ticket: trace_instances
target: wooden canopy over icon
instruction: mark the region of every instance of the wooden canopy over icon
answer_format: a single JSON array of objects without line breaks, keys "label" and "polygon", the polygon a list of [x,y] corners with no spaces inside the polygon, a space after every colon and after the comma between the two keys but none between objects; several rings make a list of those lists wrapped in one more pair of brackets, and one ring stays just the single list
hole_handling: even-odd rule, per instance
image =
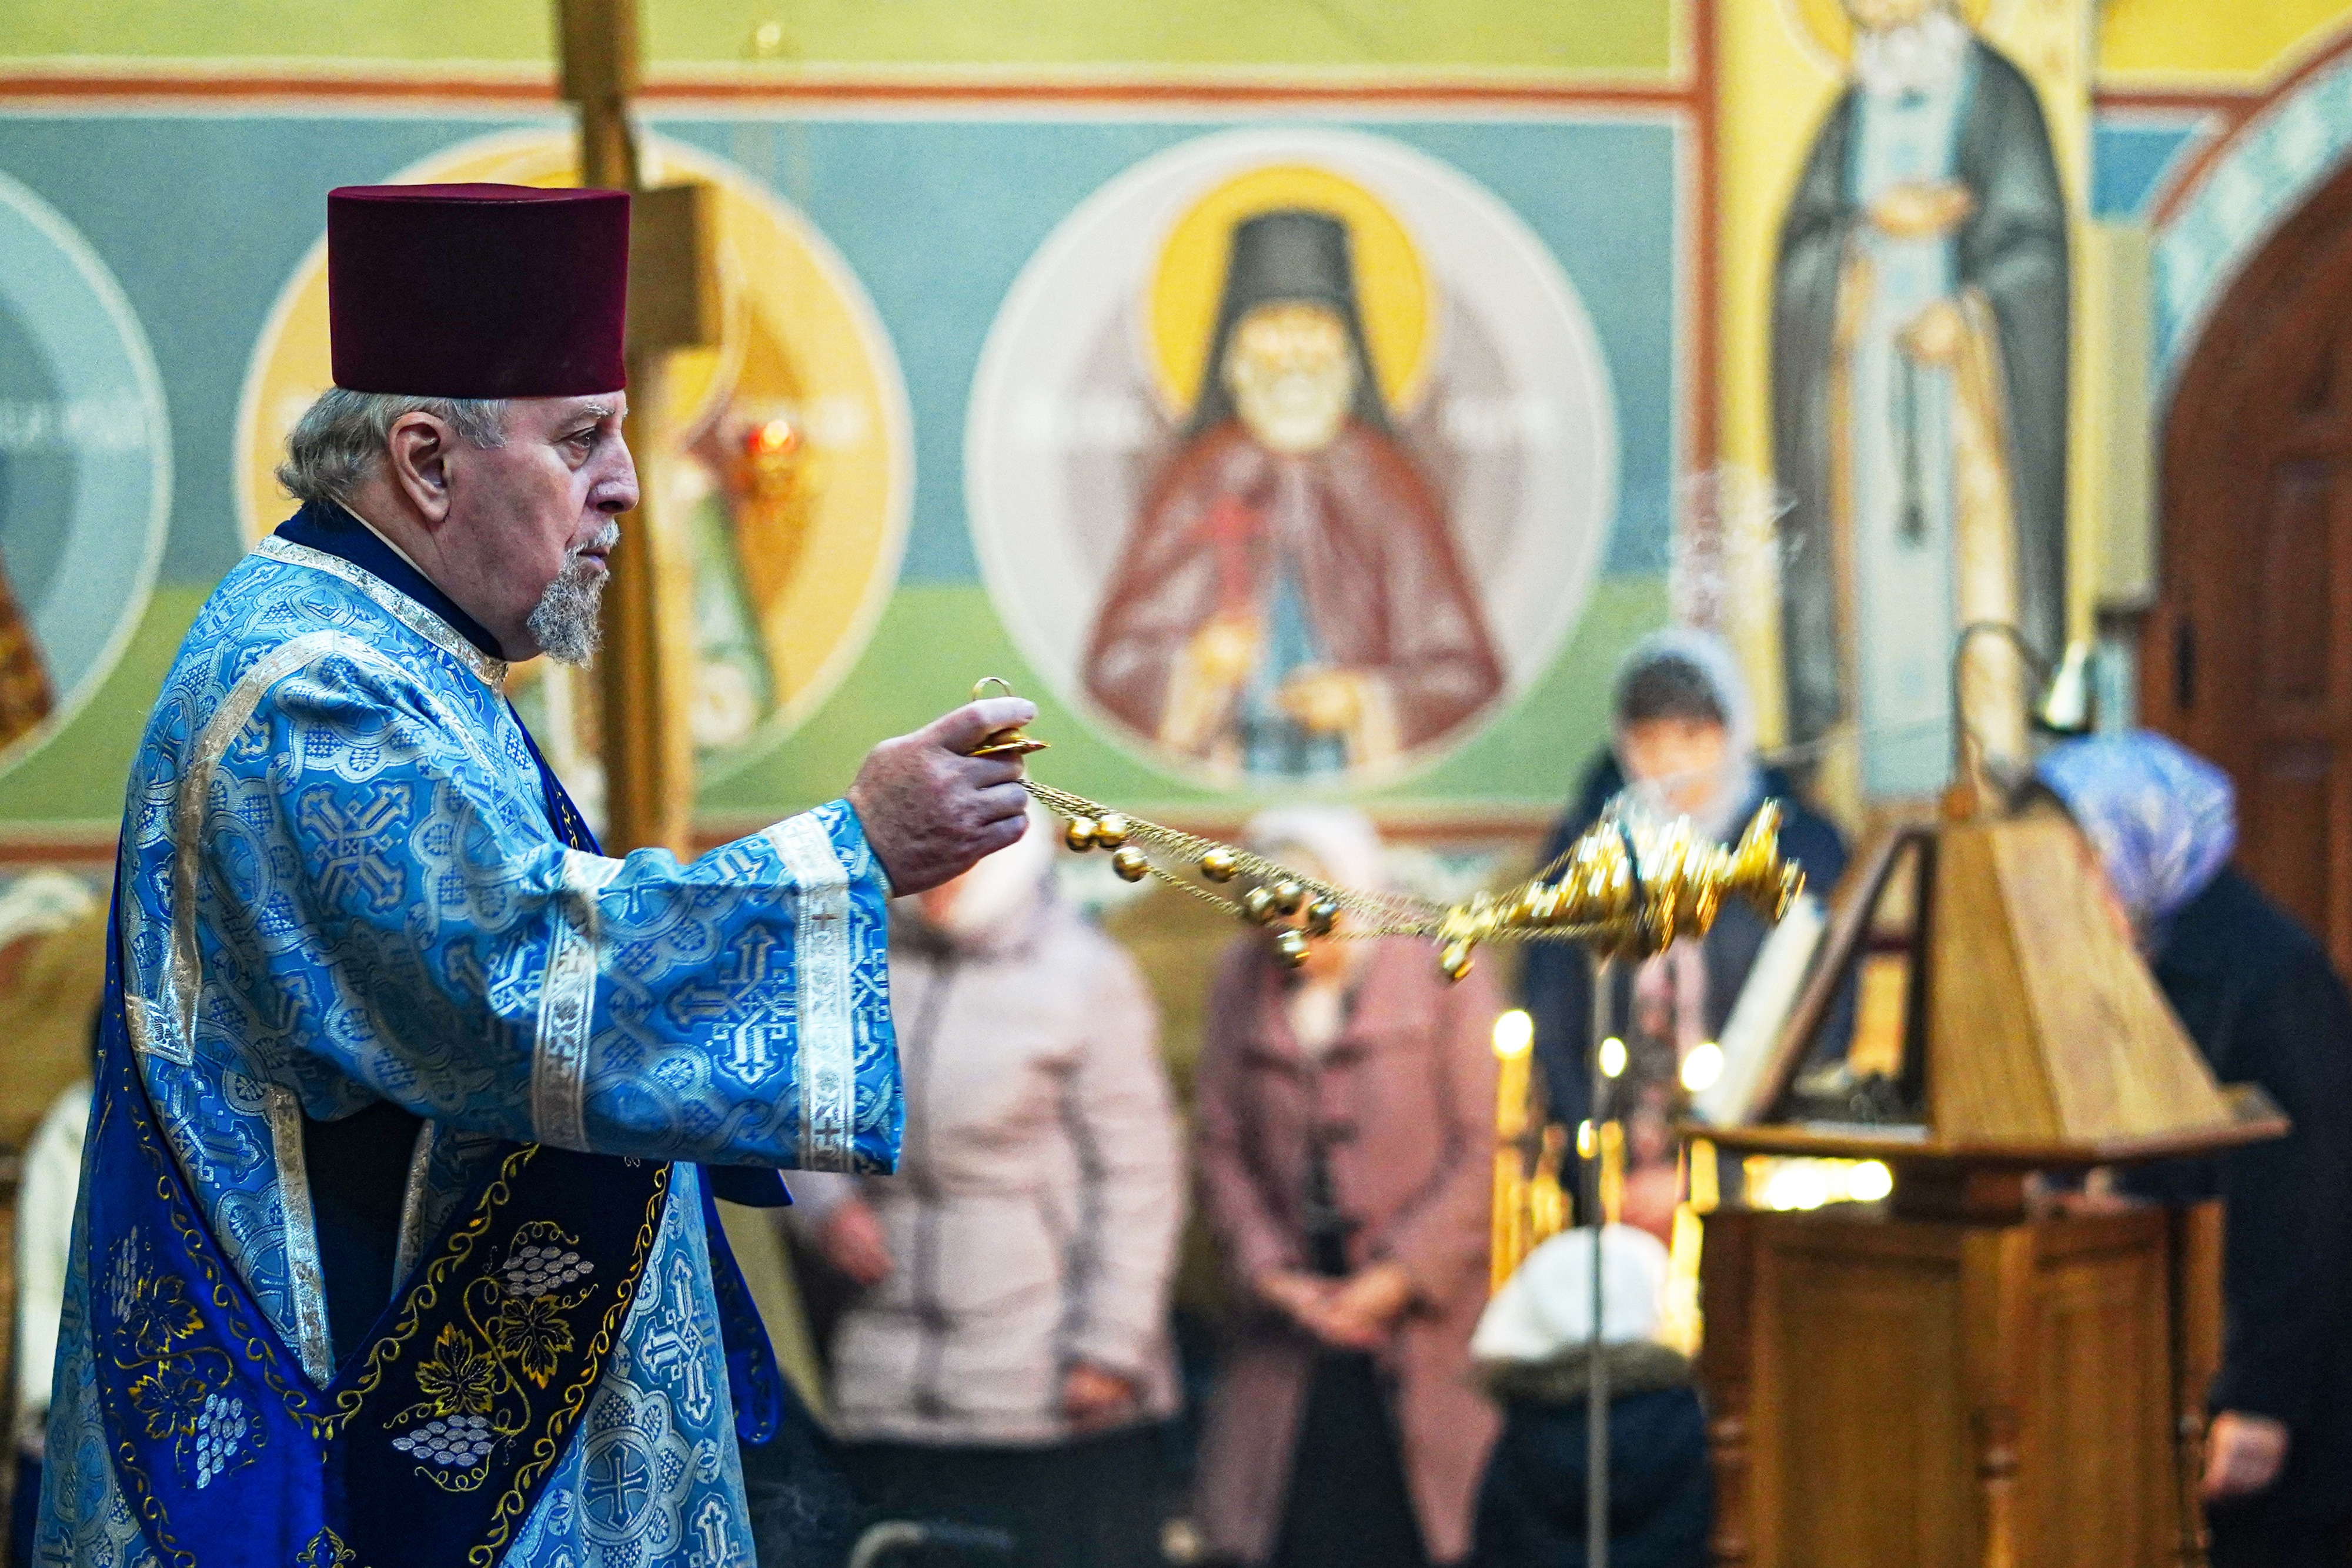
[{"label": "wooden canopy over icon", "polygon": [[[1904,827],[1885,834],[1846,885],[1810,979],[1779,1035],[1755,1092],[1721,1124],[1687,1129],[1728,1148],[1752,1153],[1882,1158],[1899,1166],[1954,1161],[2017,1168],[2083,1166],[2217,1150],[2279,1134],[2286,1124],[2258,1088],[2219,1086],[2158,990],[2075,825],[2053,806],[2006,818],[1977,818]],[[1902,1015],[1902,1098],[1919,1120],[1901,1126],[1777,1123],[1771,1119],[1863,959],[1891,947],[1907,961]]]}]

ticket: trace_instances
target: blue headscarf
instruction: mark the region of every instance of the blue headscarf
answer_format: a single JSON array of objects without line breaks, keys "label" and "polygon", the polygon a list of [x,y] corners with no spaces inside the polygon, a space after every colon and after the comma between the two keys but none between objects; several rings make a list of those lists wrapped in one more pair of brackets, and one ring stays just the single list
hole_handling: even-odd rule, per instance
[{"label": "blue headscarf", "polygon": [[2222,770],[2163,737],[2144,730],[2065,742],[2051,749],[2037,765],[2037,777],[2061,800],[2099,852],[2109,880],[2134,923],[2144,928],[2158,925],[2201,893],[2230,860],[2236,840],[2233,786]]}]

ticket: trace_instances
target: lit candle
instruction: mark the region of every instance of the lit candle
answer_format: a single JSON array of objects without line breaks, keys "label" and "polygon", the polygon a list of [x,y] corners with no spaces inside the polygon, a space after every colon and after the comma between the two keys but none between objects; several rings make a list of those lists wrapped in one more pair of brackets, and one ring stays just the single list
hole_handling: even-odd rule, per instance
[{"label": "lit candle", "polygon": [[1498,1067],[1490,1247],[1490,1284],[1497,1290],[1517,1268],[1530,1245],[1526,1162],[1522,1145],[1528,1124],[1532,1055],[1532,1020],[1526,1011],[1513,1009],[1497,1018],[1491,1036]]}]

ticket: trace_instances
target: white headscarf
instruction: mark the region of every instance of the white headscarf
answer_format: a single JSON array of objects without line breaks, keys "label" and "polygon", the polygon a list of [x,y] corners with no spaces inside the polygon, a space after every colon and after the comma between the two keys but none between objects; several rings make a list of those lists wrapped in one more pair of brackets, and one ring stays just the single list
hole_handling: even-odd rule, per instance
[{"label": "white headscarf", "polygon": [[1053,817],[1034,800],[1029,804],[1026,831],[1013,844],[982,858],[960,878],[945,908],[933,913],[925,909],[920,894],[900,901],[908,912],[960,946],[994,935],[1024,919],[1046,895],[1050,883],[1056,831]]},{"label": "white headscarf", "polygon": [[[1557,1234],[1535,1249],[1489,1302],[1474,1334],[1470,1351],[1476,1361],[1540,1363],[1590,1341],[1591,1323],[1592,1229],[1581,1227]],[[1601,1232],[1603,1343],[1624,1343],[1655,1339],[1661,1321],[1669,1265],[1668,1250],[1654,1235],[1625,1224],[1612,1224]]]},{"label": "white headscarf", "polygon": [[1244,830],[1244,841],[1252,852],[1279,862],[1290,850],[1302,851],[1313,857],[1328,880],[1346,887],[1379,892],[1388,882],[1378,830],[1364,813],[1348,806],[1302,805],[1268,809],[1253,817]]},{"label": "white headscarf", "polygon": [[[1725,764],[1706,805],[1691,814],[1694,828],[1710,839],[1725,842],[1743,826],[1738,817],[1762,792],[1762,778],[1755,758],[1757,730],[1754,708],[1738,656],[1722,638],[1711,632],[1673,627],[1652,634],[1636,643],[1621,661],[1613,685],[1612,716],[1622,716],[1624,694],[1632,682],[1648,669],[1672,662],[1691,668],[1705,681],[1725,722],[1726,737]],[[1663,818],[1674,815],[1657,784],[1633,784],[1628,768],[1629,792],[1644,809]],[[1614,716],[1614,748],[1622,769],[1624,766],[1623,720]]]},{"label": "white headscarf", "polygon": [[[1364,813],[1345,806],[1312,805],[1270,809],[1255,815],[1244,829],[1244,842],[1253,852],[1275,862],[1293,861],[1303,852],[1324,879],[1348,888],[1378,892],[1388,883],[1378,831]],[[1304,976],[1286,997],[1286,1012],[1297,1047],[1307,1058],[1318,1058],[1335,1043],[1346,1026],[1349,988],[1370,950],[1365,943],[1344,944],[1347,962],[1337,973]]]}]

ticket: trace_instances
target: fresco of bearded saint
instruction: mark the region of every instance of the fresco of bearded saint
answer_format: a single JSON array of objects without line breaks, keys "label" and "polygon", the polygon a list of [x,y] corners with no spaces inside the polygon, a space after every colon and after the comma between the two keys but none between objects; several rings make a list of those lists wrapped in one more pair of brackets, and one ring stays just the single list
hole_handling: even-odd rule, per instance
[{"label": "fresco of bearded saint", "polygon": [[1202,385],[1178,451],[1148,492],[1094,622],[1085,668],[1088,694],[1103,709],[1168,749],[1228,773],[1272,779],[1326,776],[1377,765],[1445,738],[1500,695],[1504,675],[1438,497],[1397,439],[1365,344],[1346,225],[1328,213],[1295,209],[1262,213],[1237,225]]}]

